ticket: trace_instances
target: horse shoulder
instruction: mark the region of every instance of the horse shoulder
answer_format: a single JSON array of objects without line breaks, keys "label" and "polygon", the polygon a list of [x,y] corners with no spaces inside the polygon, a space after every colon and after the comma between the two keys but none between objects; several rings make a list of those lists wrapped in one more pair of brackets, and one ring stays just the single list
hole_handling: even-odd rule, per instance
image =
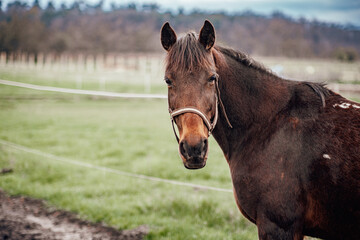
[{"label": "horse shoulder", "polygon": [[[240,210],[246,217],[252,221],[256,221],[260,212],[264,212],[271,213],[271,217],[274,222],[285,227],[290,225],[303,214],[304,201],[298,202],[301,198],[301,172],[305,169],[308,161],[301,160],[301,145],[298,141],[301,132],[293,128],[293,119],[282,119],[278,124],[282,126],[278,129],[268,125],[268,129],[263,130],[264,132],[255,135],[259,137],[257,139],[251,138],[248,143],[243,145],[242,152],[236,161],[237,164],[230,165],[235,191],[237,191],[235,197]],[[263,129],[259,125],[258,129]]]}]

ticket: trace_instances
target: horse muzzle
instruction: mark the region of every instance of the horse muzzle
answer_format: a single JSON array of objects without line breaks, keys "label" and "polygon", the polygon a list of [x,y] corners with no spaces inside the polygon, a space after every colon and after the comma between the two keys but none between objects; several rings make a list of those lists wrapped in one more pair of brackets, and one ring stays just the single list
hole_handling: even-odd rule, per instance
[{"label": "horse muzzle", "polygon": [[184,166],[188,169],[198,169],[203,168],[206,164],[207,157],[208,153],[208,139],[206,138],[201,138],[196,141],[183,139],[179,144],[179,151],[180,155],[183,160]]}]

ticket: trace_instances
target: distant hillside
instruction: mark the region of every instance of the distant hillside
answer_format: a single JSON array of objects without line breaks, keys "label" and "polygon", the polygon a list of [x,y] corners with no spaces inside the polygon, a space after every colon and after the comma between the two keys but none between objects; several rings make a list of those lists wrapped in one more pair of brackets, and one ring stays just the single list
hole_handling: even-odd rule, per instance
[{"label": "distant hillside", "polygon": [[134,4],[118,7],[112,4],[112,10],[104,11],[100,3],[94,6],[86,5],[82,2],[76,2],[70,7],[63,5],[57,10],[50,1],[45,9],[40,8],[37,0],[31,7],[22,2],[16,1],[7,6],[6,11],[0,12],[0,51],[13,52],[23,51],[32,53],[43,52],[76,52],[97,53],[124,52],[155,52],[162,51],[159,40],[159,32],[162,24],[168,20],[178,33],[192,29],[198,32],[205,19],[209,19],[214,25],[217,31],[217,42],[248,53],[267,56],[310,57],[334,57],[345,60],[352,60],[360,56],[360,31],[355,28],[350,29],[339,25],[332,25],[314,21],[300,20],[296,21],[280,13],[275,13],[271,16],[263,16],[249,12],[238,14],[228,15],[224,13],[217,13],[213,14],[195,11],[189,14],[183,14],[181,10],[177,13],[167,12],[159,12],[159,6],[155,4],[144,5],[140,8]]}]

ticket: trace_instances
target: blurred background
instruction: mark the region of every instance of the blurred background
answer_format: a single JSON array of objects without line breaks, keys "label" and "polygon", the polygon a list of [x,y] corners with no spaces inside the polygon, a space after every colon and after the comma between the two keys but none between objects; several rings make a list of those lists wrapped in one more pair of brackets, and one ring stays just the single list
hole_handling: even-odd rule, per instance
[{"label": "blurred background", "polygon": [[[360,78],[360,73],[358,61],[360,54],[360,5],[358,1],[322,1],[315,3],[308,1],[233,1],[229,0],[222,3],[214,1],[200,1],[195,4],[188,0],[151,2],[145,1],[128,2],[110,1],[69,1],[53,0],[16,1],[0,0],[0,63],[3,68],[13,66],[12,74],[18,71],[18,66],[30,69],[38,69],[37,73],[43,75],[56,70],[77,71],[72,77],[78,88],[82,88],[91,80],[98,80],[101,91],[107,89],[107,83],[113,81],[125,83],[143,82],[145,92],[151,92],[151,86],[162,81],[164,52],[159,42],[159,30],[165,21],[169,21],[178,33],[185,32],[190,30],[199,31],[205,18],[211,20],[217,30],[217,43],[245,52],[263,63],[277,74],[293,79],[334,83],[356,83]],[[58,74],[49,74],[58,78]],[[90,71],[92,76],[85,76]],[[344,90],[330,85],[337,90]]]},{"label": "blurred background", "polygon": [[[159,30],[164,22],[168,21],[180,32],[199,29],[206,18],[210,19],[217,30],[218,42],[254,55],[269,56],[279,56],[297,58],[328,58],[354,62],[359,55],[360,47],[360,36],[359,31],[360,19],[359,14],[360,4],[356,1],[322,1],[324,6],[315,5],[313,11],[308,12],[312,5],[310,1],[276,1],[269,6],[270,1],[226,1],[222,3],[199,1],[195,4],[185,0],[166,3],[129,2],[101,1],[93,3],[84,1],[34,0],[33,2],[19,1],[3,3],[1,15],[1,50],[7,53],[22,52],[35,55],[51,53],[58,54],[70,53],[75,54],[109,54],[129,52],[151,53],[162,52],[159,42]],[[285,5],[292,5],[299,8],[296,12]],[[337,9],[337,13],[343,13],[341,17],[333,13]],[[354,10],[357,15],[351,15]],[[315,9],[319,13],[312,13]],[[263,13],[266,8],[268,13]]]},{"label": "blurred background", "polygon": [[[296,80],[323,82],[330,88],[356,101],[360,101],[360,2],[355,0],[339,1],[272,1],[268,0],[246,1],[190,1],[186,0],[166,1],[84,1],[60,0],[8,1],[0,0],[0,169],[12,169],[0,175],[0,187],[11,194],[26,195],[47,200],[50,205],[78,213],[82,218],[111,225],[119,229],[129,229],[144,225],[150,229],[145,239],[256,239],[256,228],[240,215],[231,193],[232,186],[227,164],[215,141],[211,138],[208,164],[204,169],[193,171],[185,170],[177,153],[177,144],[171,129],[166,98],[167,89],[163,81],[165,54],[160,43],[159,34],[162,23],[169,21],[177,33],[200,30],[206,18],[214,24],[217,34],[217,43],[245,52],[280,76]],[[133,174],[219,188],[221,191],[198,187],[172,184],[126,175]],[[149,94],[142,98],[114,97],[113,93]],[[100,168],[79,167],[77,163],[91,164]],[[53,87],[52,91],[41,91],[42,87]],[[111,97],[102,95],[98,91],[109,93]],[[91,91],[80,95],[78,90]],[[63,88],[72,90],[64,93]]]}]

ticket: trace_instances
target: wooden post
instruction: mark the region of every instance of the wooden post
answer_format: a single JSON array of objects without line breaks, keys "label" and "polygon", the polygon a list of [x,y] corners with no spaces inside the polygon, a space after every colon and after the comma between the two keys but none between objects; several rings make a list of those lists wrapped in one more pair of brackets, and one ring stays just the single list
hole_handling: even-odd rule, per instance
[{"label": "wooden post", "polygon": [[99,79],[99,88],[101,91],[105,91],[106,87],[106,78],[103,76],[102,75]]},{"label": "wooden post", "polygon": [[144,84],[144,88],[146,93],[150,93],[151,89],[151,58],[150,60],[148,55],[146,58],[146,66],[145,73]]},{"label": "wooden post", "polygon": [[9,54],[8,63],[13,64],[14,64],[15,52],[14,54],[13,52]]},{"label": "wooden post", "polygon": [[3,64],[6,64],[7,63],[6,58],[6,52],[1,52],[0,58],[0,62]]},{"label": "wooden post", "polygon": [[44,54],[42,53],[38,53],[37,56],[36,68],[42,68],[44,63]]},{"label": "wooden post", "polygon": [[85,63],[84,62],[84,55],[80,53],[79,55],[78,53],[76,60],[76,65],[75,63],[76,67],[75,66],[76,70],[83,70],[84,68]]},{"label": "wooden post", "polygon": [[135,59],[133,60],[135,60],[134,64],[134,68],[137,72],[139,69],[140,63],[139,62],[140,60],[138,55],[135,55],[134,57]]},{"label": "wooden post", "polygon": [[82,84],[83,80],[82,82],[82,77],[79,73],[79,75],[77,75],[76,81],[76,85],[77,89],[82,89]]},{"label": "wooden post", "polygon": [[28,57],[28,67],[31,68],[35,65],[35,58],[34,54],[29,54]]},{"label": "wooden post", "polygon": [[28,59],[29,55],[27,53],[23,53],[23,52],[18,55],[20,55],[18,60],[15,54],[14,60],[14,64],[16,63],[22,66],[24,66],[28,65]]},{"label": "wooden post", "polygon": [[117,67],[117,54],[114,54],[113,57],[113,61],[114,69],[118,68]]}]

